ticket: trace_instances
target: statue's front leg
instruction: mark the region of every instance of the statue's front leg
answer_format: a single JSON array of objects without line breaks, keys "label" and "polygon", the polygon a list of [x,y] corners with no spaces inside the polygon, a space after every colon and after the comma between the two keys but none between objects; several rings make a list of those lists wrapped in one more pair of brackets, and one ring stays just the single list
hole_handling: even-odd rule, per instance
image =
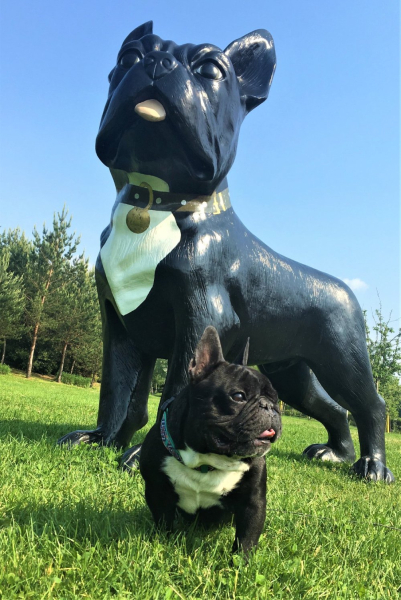
[{"label": "statue's front leg", "polygon": [[102,307],[103,329],[103,359],[102,378],[97,426],[95,430],[80,430],[67,434],[58,440],[58,444],[67,444],[71,446],[81,443],[98,443],[104,445],[114,445],[121,447],[128,445],[134,432],[144,426],[147,421],[147,400],[155,359],[140,352],[128,334],[110,302],[106,301]]},{"label": "statue's front leg", "polygon": [[[184,305],[176,306],[175,320],[176,326],[176,335],[172,354],[169,359],[167,376],[160,403],[160,407],[165,400],[178,395],[189,382],[189,364],[194,354],[195,349],[206,327],[211,325],[216,328],[221,339],[227,341],[223,349],[227,351],[239,325],[239,320],[231,305],[227,292],[222,288],[210,286],[205,294],[206,300],[205,305],[200,307],[196,297],[187,298]],[[121,459],[122,466],[128,470],[138,469],[141,444],[128,449]],[[214,301],[217,296],[220,302]]]},{"label": "statue's front leg", "polygon": [[[206,326],[202,319],[202,325],[194,330],[184,332],[176,337],[173,352],[168,364],[168,370],[163,392],[161,399],[159,408],[165,400],[173,396],[177,396],[188,382],[188,366],[196,346]],[[139,468],[139,461],[141,448],[141,444],[137,444],[126,451],[123,455],[120,463],[123,469],[132,472]]]}]

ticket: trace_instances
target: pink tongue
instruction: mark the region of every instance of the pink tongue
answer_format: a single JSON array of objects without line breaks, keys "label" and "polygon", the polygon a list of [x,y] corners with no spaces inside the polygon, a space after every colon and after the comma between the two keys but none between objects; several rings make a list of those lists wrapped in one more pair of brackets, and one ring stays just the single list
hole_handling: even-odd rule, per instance
[{"label": "pink tongue", "polygon": [[262,433],[260,434],[259,439],[268,438],[274,437],[275,433],[274,429],[271,428],[270,430],[266,430]]}]

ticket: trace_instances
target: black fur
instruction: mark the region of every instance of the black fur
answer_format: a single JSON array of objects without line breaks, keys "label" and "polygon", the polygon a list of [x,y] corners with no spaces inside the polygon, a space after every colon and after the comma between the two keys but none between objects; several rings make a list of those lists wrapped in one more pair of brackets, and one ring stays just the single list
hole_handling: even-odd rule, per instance
[{"label": "black fur", "polygon": [[[266,506],[266,467],[264,455],[281,433],[281,423],[277,394],[267,378],[254,369],[229,363],[224,360],[216,330],[209,326],[203,335],[190,366],[191,381],[168,407],[168,428],[177,448],[183,450],[188,447],[202,454],[214,454],[240,458],[250,466],[249,471],[245,472],[238,486],[227,494],[220,497],[221,507],[197,510],[203,522],[222,521],[227,514],[235,514],[236,536],[233,550],[240,548],[246,553],[257,544],[265,520]],[[179,498],[172,482],[162,469],[165,459],[171,455],[160,440],[160,417],[147,435],[143,444],[140,459],[140,468],[145,481],[145,495],[156,524],[165,524],[171,531]],[[274,429],[274,437],[261,441],[257,439],[263,431]],[[240,391],[243,399],[237,398]]]}]

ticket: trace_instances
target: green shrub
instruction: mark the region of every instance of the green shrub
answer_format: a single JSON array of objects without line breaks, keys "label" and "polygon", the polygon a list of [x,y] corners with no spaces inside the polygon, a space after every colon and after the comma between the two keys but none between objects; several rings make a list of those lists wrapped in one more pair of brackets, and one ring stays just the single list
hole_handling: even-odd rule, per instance
[{"label": "green shrub", "polygon": [[7,375],[11,373],[11,369],[8,365],[4,364],[0,364],[0,374]]},{"label": "green shrub", "polygon": [[74,385],[79,387],[88,388],[90,387],[91,382],[91,378],[79,376],[80,375],[71,374],[67,373],[63,373],[61,379],[62,383],[69,385]]},{"label": "green shrub", "polygon": [[75,375],[63,372],[62,375],[61,379],[62,383],[69,385],[73,385],[74,383]]}]

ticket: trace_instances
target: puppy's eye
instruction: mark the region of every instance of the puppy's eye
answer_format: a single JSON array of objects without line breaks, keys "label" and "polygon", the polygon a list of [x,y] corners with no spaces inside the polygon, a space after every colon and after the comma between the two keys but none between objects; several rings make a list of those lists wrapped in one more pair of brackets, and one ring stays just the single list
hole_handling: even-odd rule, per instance
[{"label": "puppy's eye", "polygon": [[244,402],[246,399],[245,395],[241,392],[236,392],[232,394],[231,393],[231,397],[234,401],[239,402]]},{"label": "puppy's eye", "polygon": [[134,51],[127,51],[127,52],[123,54],[119,60],[118,64],[124,68],[128,69],[130,68],[139,62],[142,58],[139,54],[138,52],[133,50]]},{"label": "puppy's eye", "polygon": [[218,80],[223,79],[224,75],[221,69],[214,62],[210,61],[206,61],[199,66],[199,67],[195,69],[195,72],[205,78],[213,80]]}]

